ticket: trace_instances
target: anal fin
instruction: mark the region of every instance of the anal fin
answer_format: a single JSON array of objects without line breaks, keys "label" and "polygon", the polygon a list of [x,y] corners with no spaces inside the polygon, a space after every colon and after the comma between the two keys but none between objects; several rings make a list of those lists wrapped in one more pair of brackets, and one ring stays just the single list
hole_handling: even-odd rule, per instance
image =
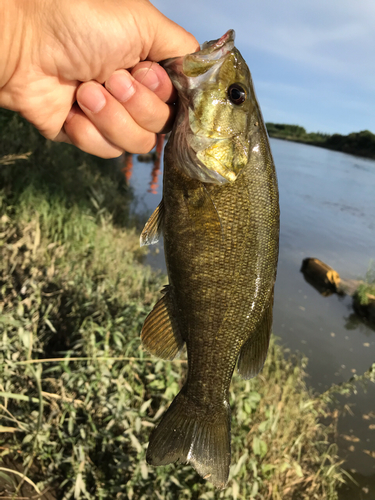
[{"label": "anal fin", "polygon": [[150,245],[158,242],[161,234],[163,224],[164,212],[164,205],[163,198],[147,222],[141,234],[140,239],[140,246]]},{"label": "anal fin", "polygon": [[274,293],[272,291],[268,305],[265,310],[261,321],[257,329],[244,344],[241,349],[238,362],[238,371],[244,379],[249,379],[257,375],[263,367],[267,355],[271,332],[273,316],[273,301]]},{"label": "anal fin", "polygon": [[173,306],[170,287],[168,284],[164,289],[164,295],[156,304],[151,312],[147,317],[142,328],[141,335],[141,340],[144,347],[148,352],[162,359],[173,359],[183,347],[184,341],[179,330],[177,322],[173,314]]}]

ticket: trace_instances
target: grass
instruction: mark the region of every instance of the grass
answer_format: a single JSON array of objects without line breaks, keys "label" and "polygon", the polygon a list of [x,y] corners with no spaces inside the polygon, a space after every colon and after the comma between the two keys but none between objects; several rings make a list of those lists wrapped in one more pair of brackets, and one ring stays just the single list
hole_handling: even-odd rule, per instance
[{"label": "grass", "polygon": [[358,315],[366,322],[370,325],[375,324],[375,267],[374,262],[370,262],[369,268],[366,274],[366,277],[364,281],[360,283],[353,296],[353,307],[357,315]]},{"label": "grass", "polygon": [[306,360],[290,357],[273,338],[267,362],[260,376],[245,382],[235,375],[231,388],[232,424],[232,463],[228,488],[218,493],[189,466],[178,465],[155,468],[146,465],[145,456],[149,434],[162,413],[180,389],[186,370],[185,357],[170,363],[151,357],[140,348],[139,334],[143,321],[157,298],[165,279],[142,264],[143,254],[139,248],[139,231],[129,216],[128,207],[131,194],[108,162],[104,164],[67,146],[51,144],[41,139],[20,119],[6,113],[6,119],[0,115],[0,126],[6,127],[8,147],[0,153],[7,158],[0,167],[0,293],[0,490],[4,496],[30,498],[42,491],[50,499],[235,499],[337,499],[337,487],[344,479],[333,442],[336,422],[332,417],[326,400],[311,393],[304,381]]},{"label": "grass", "polygon": [[375,266],[374,262],[371,262],[365,278],[364,282],[359,285],[356,291],[355,296],[356,294],[356,299],[361,306],[367,306],[371,299],[375,301]]}]

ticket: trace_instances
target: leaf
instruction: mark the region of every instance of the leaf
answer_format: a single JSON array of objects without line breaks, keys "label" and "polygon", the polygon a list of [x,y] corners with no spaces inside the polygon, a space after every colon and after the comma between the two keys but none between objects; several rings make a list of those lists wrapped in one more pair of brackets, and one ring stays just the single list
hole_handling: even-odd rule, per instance
[{"label": "leaf", "polygon": [[140,412],[141,414],[146,412],[147,408],[148,409],[152,402],[152,399],[149,399],[149,400],[142,404],[141,409],[140,407]]},{"label": "leaf", "polygon": [[258,437],[256,436],[254,436],[252,446],[253,451],[255,455],[260,455],[260,441]]},{"label": "leaf", "polygon": [[51,322],[48,318],[45,318],[44,320],[47,325],[53,333],[57,333],[56,329],[54,327]]},{"label": "leaf", "polygon": [[259,485],[258,481],[255,480],[252,487],[251,494],[250,493],[251,498],[257,497],[256,496],[258,493],[259,489]]},{"label": "leaf", "polygon": [[142,447],[139,441],[133,433],[129,433],[130,438],[132,445],[136,450],[139,453],[143,452],[142,451]]},{"label": "leaf", "polygon": [[32,441],[34,437],[34,435],[33,434],[29,434],[27,435],[26,435],[22,442],[24,444],[26,444]]},{"label": "leaf", "polygon": [[262,440],[255,436],[253,439],[253,450],[255,455],[259,455],[262,459],[265,456],[268,450],[268,448],[266,442]]},{"label": "leaf", "polygon": [[19,431],[20,431],[20,429],[11,427],[8,427],[0,425],[0,433],[13,433]]},{"label": "leaf", "polygon": [[32,333],[30,332],[25,332],[24,328],[22,327],[21,326],[18,330],[18,334],[23,344],[26,349],[29,349],[32,341]]},{"label": "leaf", "polygon": [[261,468],[263,473],[266,474],[271,471],[275,469],[276,467],[275,465],[269,464],[262,464]]},{"label": "leaf", "polygon": [[232,486],[232,492],[233,500],[237,500],[239,492],[239,487],[238,483],[234,480],[233,479]]},{"label": "leaf", "polygon": [[165,410],[165,406],[163,404],[158,410],[154,416],[153,419],[155,421],[159,419],[162,414],[163,414]]},{"label": "leaf", "polygon": [[177,486],[181,488],[182,488],[182,486],[180,482],[173,476],[170,477],[171,482],[172,482]]},{"label": "leaf", "polygon": [[282,473],[284,472],[291,467],[289,463],[287,462],[283,462],[280,467],[280,472]]},{"label": "leaf", "polygon": [[294,462],[294,468],[298,477],[302,478],[304,476],[301,466],[296,462]]},{"label": "leaf", "polygon": [[148,468],[146,462],[142,462],[141,465],[141,474],[143,479],[146,480],[148,479]]},{"label": "leaf", "polygon": [[83,492],[84,486],[82,475],[82,472],[78,473],[75,484],[74,494],[74,498],[80,498],[80,494],[82,490]]},{"label": "leaf", "polygon": [[267,428],[269,425],[269,421],[267,420],[264,421],[259,424],[259,432],[263,433]]},{"label": "leaf", "polygon": [[16,487],[16,482],[9,476],[3,472],[0,471],[0,478],[1,478],[6,482],[11,485],[11,486]]},{"label": "leaf", "polygon": [[234,465],[232,475],[232,477],[235,477],[239,473],[242,466],[246,461],[248,458],[248,453],[246,450],[245,452],[239,459],[236,465]]},{"label": "leaf", "polygon": [[142,426],[147,427],[151,427],[151,428],[155,427],[155,424],[151,422],[144,420],[141,421]]}]

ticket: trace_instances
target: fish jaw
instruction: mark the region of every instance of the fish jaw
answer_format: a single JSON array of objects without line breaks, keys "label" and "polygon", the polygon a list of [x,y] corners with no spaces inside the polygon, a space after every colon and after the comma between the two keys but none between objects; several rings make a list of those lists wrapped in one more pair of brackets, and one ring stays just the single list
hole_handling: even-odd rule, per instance
[{"label": "fish jaw", "polygon": [[234,48],[235,30],[228,30],[220,39],[204,43],[200,46],[200,50],[194,53],[183,56],[168,59],[160,62],[169,75],[177,91],[183,91],[187,88],[195,88],[202,84],[203,78],[196,78],[205,74],[215,65],[226,57]]}]

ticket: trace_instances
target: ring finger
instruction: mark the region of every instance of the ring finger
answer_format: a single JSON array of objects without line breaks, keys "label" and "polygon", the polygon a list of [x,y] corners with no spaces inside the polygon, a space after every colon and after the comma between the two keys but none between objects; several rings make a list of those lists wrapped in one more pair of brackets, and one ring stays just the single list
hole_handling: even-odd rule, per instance
[{"label": "ring finger", "polygon": [[[83,113],[75,113],[65,125],[65,131],[71,141],[82,149],[90,153],[105,157],[118,155],[121,150],[136,153],[145,153],[154,147],[156,139],[155,133],[162,132],[170,125],[173,114],[173,107],[165,103],[152,91],[131,77],[124,69],[116,73],[116,77],[112,82],[113,88],[117,87],[114,93],[121,91],[120,102],[101,85],[96,82],[88,82],[81,85],[77,92],[77,100]],[[124,79],[129,84],[124,86]],[[96,137],[95,143],[91,140]]]}]

